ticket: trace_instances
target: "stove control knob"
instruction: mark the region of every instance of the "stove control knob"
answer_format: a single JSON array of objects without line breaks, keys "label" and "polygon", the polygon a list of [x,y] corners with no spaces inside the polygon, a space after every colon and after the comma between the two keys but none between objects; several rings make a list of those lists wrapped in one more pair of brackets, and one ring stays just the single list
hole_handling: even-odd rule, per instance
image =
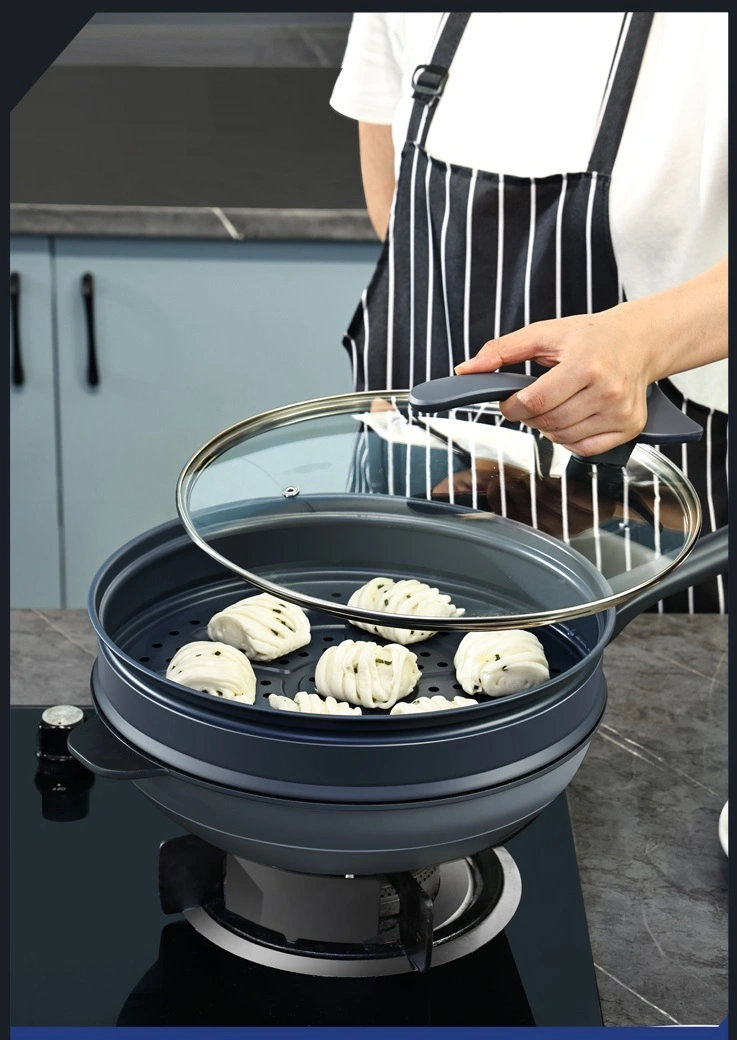
[{"label": "stove control knob", "polygon": [[38,760],[38,767],[35,778],[35,785],[42,797],[42,814],[45,819],[56,822],[69,822],[82,819],[87,816],[89,809],[89,792],[94,782],[94,775],[68,752],[67,741],[69,733],[84,720],[84,713],[78,707],[69,705],[57,705],[43,711],[37,731],[36,755]]},{"label": "stove control knob", "polygon": [[72,729],[84,720],[84,713],[79,707],[71,705],[56,705],[45,710],[42,714],[37,733],[37,743],[36,754],[39,759],[60,760],[74,760],[67,746],[67,738]]}]

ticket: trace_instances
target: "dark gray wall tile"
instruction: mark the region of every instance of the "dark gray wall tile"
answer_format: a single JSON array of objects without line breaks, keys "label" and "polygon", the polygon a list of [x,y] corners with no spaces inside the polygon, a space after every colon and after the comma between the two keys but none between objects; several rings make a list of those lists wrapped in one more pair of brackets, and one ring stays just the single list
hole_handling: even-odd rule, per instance
[{"label": "dark gray wall tile", "polygon": [[328,102],[339,70],[326,68],[157,68],[107,67],[51,67],[11,113],[10,158],[11,202],[47,204],[301,209],[364,209],[356,124],[333,110]]},{"label": "dark gray wall tile", "polygon": [[[300,26],[231,24],[144,24],[114,25],[88,24],[58,57],[55,66],[242,67],[246,66],[289,67],[312,67],[331,64],[322,60]],[[345,42],[347,30],[339,26],[337,33],[324,33],[329,38],[337,36]]]},{"label": "dark gray wall tile", "polygon": [[327,67],[341,68],[347,41],[347,29],[343,27],[319,26],[302,29],[303,35],[318,53],[321,64]]}]

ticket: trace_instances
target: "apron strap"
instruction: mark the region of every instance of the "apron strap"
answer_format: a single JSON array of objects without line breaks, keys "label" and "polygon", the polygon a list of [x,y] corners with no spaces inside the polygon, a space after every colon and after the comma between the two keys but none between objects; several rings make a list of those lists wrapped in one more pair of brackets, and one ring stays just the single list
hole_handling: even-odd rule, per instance
[{"label": "apron strap", "polygon": [[450,12],[436,45],[430,64],[417,66],[413,75],[412,80],[414,102],[408,126],[407,140],[424,146],[432,119],[437,108],[437,103],[443,92],[451,64],[470,17],[470,13]]},{"label": "apron strap", "polygon": [[611,175],[634,93],[654,14],[650,12],[633,12],[625,15],[603,99],[595,141],[587,171]]}]

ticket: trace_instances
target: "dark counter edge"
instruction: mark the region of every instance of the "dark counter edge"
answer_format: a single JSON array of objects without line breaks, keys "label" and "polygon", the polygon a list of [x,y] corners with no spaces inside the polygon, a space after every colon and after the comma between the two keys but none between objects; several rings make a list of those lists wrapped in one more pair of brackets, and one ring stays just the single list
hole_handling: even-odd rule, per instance
[{"label": "dark counter edge", "polygon": [[198,207],[70,205],[23,203],[10,203],[10,234],[20,236],[75,236],[116,238],[199,239],[240,241],[259,240],[287,240],[377,242],[366,209],[287,209]]}]

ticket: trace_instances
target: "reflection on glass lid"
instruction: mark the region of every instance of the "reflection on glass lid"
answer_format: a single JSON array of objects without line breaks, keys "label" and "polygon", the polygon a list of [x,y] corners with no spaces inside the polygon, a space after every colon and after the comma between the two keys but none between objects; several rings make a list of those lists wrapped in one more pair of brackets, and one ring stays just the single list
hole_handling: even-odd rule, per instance
[{"label": "reflection on glass lid", "polygon": [[398,611],[386,616],[398,627],[433,621],[435,630],[528,627],[607,608],[661,579],[688,553],[698,533],[701,516],[697,493],[677,467],[653,447],[638,445],[625,466],[589,463],[528,428],[505,422],[495,404],[472,405],[433,415],[411,409],[405,392],[384,398],[369,394],[351,394],[281,408],[241,422],[207,443],[184,468],[177,490],[178,509],[188,532],[203,549],[258,588],[355,620],[376,621],[379,612],[347,605],[348,591],[380,576],[421,581],[447,595],[465,614],[440,619]]}]

